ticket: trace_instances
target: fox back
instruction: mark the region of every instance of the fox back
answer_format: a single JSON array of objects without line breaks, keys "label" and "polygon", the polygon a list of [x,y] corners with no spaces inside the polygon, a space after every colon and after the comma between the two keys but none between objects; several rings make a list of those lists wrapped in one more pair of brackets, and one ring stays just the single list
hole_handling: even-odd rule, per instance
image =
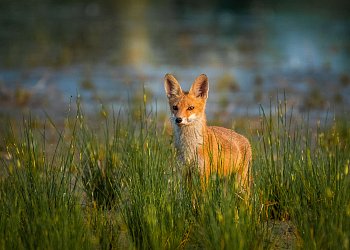
[{"label": "fox back", "polygon": [[252,156],[250,143],[245,137],[227,128],[212,126],[207,126],[206,121],[205,108],[209,90],[209,82],[207,76],[203,74],[197,77],[193,83],[189,91],[183,91],[180,85],[174,76],[166,73],[164,86],[168,99],[171,112],[171,121],[173,128],[175,143],[180,161],[184,164],[190,164],[197,163],[200,172],[202,176],[209,177],[211,173],[217,173],[221,175],[237,174],[238,181],[242,188],[248,191],[251,181],[250,167]]}]

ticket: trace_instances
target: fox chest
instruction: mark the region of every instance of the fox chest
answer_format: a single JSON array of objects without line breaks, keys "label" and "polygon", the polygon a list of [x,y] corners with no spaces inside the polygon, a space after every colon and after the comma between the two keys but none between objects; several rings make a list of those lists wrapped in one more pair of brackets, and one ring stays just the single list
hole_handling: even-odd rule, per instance
[{"label": "fox chest", "polygon": [[203,142],[204,138],[200,130],[188,128],[175,128],[174,134],[175,138],[175,145],[178,152],[178,156],[180,161],[185,164],[196,162],[200,165],[203,163],[202,154],[203,156]]}]

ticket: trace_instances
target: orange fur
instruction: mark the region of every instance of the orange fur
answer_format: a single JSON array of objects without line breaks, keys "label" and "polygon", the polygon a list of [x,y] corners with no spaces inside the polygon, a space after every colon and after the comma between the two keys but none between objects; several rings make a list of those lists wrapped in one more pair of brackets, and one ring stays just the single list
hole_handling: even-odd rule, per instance
[{"label": "orange fur", "polygon": [[198,163],[199,170],[202,176],[209,178],[210,174],[215,172],[221,175],[227,175],[233,173],[237,174],[238,183],[249,192],[248,190],[252,180],[250,172],[250,168],[252,156],[250,143],[245,137],[227,128],[211,126],[207,126],[206,121],[205,108],[209,90],[209,84],[207,76],[203,74],[196,78],[189,92],[182,91],[181,86],[172,74],[166,74],[164,84],[170,107],[171,113],[171,124],[172,122],[176,149],[177,149],[180,161],[184,164]]}]

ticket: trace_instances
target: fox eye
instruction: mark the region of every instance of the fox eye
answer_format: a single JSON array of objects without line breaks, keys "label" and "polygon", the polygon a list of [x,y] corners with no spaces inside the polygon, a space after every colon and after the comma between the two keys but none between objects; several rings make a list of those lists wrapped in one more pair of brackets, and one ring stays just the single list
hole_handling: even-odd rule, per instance
[{"label": "fox eye", "polygon": [[176,106],[171,107],[174,109],[172,110],[178,110],[178,107]]},{"label": "fox eye", "polygon": [[188,110],[193,110],[194,108],[194,106],[190,106],[189,105]]}]

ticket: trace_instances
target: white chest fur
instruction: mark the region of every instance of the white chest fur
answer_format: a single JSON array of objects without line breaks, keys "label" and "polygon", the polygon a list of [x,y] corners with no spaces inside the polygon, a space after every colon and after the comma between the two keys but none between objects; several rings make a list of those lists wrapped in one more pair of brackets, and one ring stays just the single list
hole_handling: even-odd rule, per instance
[{"label": "white chest fur", "polygon": [[173,123],[175,144],[176,148],[177,148],[180,159],[183,163],[199,162],[202,160],[197,158],[198,154],[197,154],[199,146],[203,145],[203,131],[202,122],[197,120],[189,125],[179,126]]}]

